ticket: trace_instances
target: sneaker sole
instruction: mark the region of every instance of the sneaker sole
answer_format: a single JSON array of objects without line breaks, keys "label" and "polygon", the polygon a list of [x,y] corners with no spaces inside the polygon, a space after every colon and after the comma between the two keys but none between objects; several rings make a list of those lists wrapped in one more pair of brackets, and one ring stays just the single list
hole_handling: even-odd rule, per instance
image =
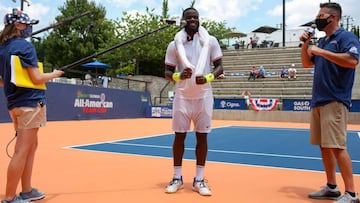
[{"label": "sneaker sole", "polygon": [[165,190],[165,193],[170,194],[176,193],[178,191],[184,188],[183,184],[181,187],[180,187],[175,191],[174,192]]},{"label": "sneaker sole", "polygon": [[203,196],[212,196],[212,193],[201,194],[199,191],[194,188],[192,188],[193,191],[198,193]]},{"label": "sneaker sole", "polygon": [[35,201],[40,200],[46,197],[45,196],[45,195],[37,197],[36,197],[25,199],[23,199],[23,200],[31,202],[31,201]]},{"label": "sneaker sole", "polygon": [[338,198],[338,197],[342,196],[340,195],[341,196],[335,197],[321,197],[307,196],[312,199],[324,200],[328,199],[329,200],[337,200]]}]

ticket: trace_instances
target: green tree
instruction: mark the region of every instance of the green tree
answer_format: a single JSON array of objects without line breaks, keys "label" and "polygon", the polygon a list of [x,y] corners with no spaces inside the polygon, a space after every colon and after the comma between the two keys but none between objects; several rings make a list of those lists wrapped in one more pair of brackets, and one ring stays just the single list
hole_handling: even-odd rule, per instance
[{"label": "green tree", "polygon": [[[35,46],[37,47],[39,60],[45,62],[45,67],[58,68],[75,62],[86,57],[108,50],[115,46],[117,48],[96,57],[101,61],[112,65],[112,69],[106,69],[107,74],[114,76],[122,73],[127,74],[154,75],[162,77],[164,69],[164,58],[167,47],[174,37],[179,28],[175,26],[166,25],[159,20],[163,18],[169,18],[168,9],[168,0],[163,0],[163,9],[161,15],[156,15],[153,9],[146,8],[145,13],[139,13],[131,14],[124,11],[121,19],[109,20],[105,19],[105,8],[100,5],[96,5],[94,1],[88,2],[88,0],[67,0],[62,7],[59,8],[61,14],[55,18],[59,21],[88,11],[92,11],[92,15],[55,28],[41,41],[35,41]],[[225,27],[225,22],[217,22],[209,20],[201,20],[204,27],[208,29],[209,33],[215,36],[219,41],[224,38],[224,34],[230,29]],[[79,66],[66,73],[66,77],[81,77],[86,69]],[[195,4],[194,0],[191,5]]]},{"label": "green tree", "polygon": [[[119,50],[114,56],[122,61],[125,61],[126,69],[130,63],[134,63],[135,67],[134,73],[142,75],[154,75],[162,77],[164,73],[164,58],[167,46],[173,40],[175,35],[179,28],[175,26],[170,26],[168,28],[152,34],[134,42]],[[146,13],[142,14],[138,13],[134,14],[130,14],[126,12],[123,13],[123,17],[119,20],[114,21],[116,29],[116,34],[118,37],[119,41],[125,41],[158,29],[166,25],[158,21],[162,18],[168,18],[168,4],[166,0],[163,0],[163,7],[161,16],[154,14],[154,9],[146,8]],[[210,20],[201,20],[203,26],[208,29],[209,33],[216,37],[219,41],[225,38],[225,33],[229,32],[232,28],[226,28],[226,22],[218,22]],[[116,72],[120,72],[117,69]]]},{"label": "green tree", "polygon": [[168,10],[169,12],[168,4],[168,0],[163,0],[162,7],[162,17],[163,19],[167,19],[169,17]]},{"label": "green tree", "polygon": [[[44,39],[44,49],[46,50],[43,55],[43,59],[47,65],[58,68],[67,65],[91,55],[107,47],[109,42],[113,41],[114,35],[112,23],[105,19],[106,10],[102,5],[96,5],[94,1],[88,2],[88,0],[67,0],[62,7],[58,8],[62,14],[56,17],[57,22],[62,20],[60,19],[66,19],[91,10],[91,15],[87,17],[82,17],[81,20],[75,20],[70,23],[54,28],[52,32]],[[72,77],[78,77],[78,74],[73,74],[67,71],[65,76]],[[112,61],[107,60],[106,56],[100,56],[102,62],[109,63]],[[74,68],[73,70],[84,71],[83,67]]]},{"label": "green tree", "polygon": [[234,28],[228,28],[226,27],[226,23],[225,21],[219,22],[211,20],[203,19],[201,21],[202,26],[207,29],[209,33],[219,40],[220,45],[223,45],[221,40],[226,38],[225,34],[231,31],[233,31],[236,29]]},{"label": "green tree", "polygon": [[[116,34],[120,42],[121,41],[125,41],[133,39],[139,36],[147,35],[147,36],[132,42],[132,43],[121,49],[116,53],[117,57],[121,59],[121,61],[133,61],[135,64],[135,74],[163,76],[163,64],[165,52],[168,44],[173,38],[178,28],[174,26],[168,26],[160,22],[161,17],[155,14],[153,9],[146,8],[146,13],[142,14],[141,13],[131,14],[124,12],[121,21],[114,21],[116,29]],[[146,34],[152,32],[154,33],[148,35]],[[166,16],[166,13],[162,14]]]}]

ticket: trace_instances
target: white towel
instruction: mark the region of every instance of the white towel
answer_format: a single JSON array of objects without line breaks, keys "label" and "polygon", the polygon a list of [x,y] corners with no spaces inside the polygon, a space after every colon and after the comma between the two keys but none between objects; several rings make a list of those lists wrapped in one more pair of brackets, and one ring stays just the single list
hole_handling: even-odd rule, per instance
[{"label": "white towel", "polygon": [[207,58],[209,50],[209,35],[205,28],[201,26],[199,26],[199,28],[200,46],[196,46],[202,49],[197,51],[198,54],[200,50],[200,55],[196,66],[196,67],[188,61],[187,57],[186,56],[185,49],[183,44],[186,42],[187,38],[187,33],[186,33],[184,28],[178,32],[175,36],[175,44],[180,57],[180,59],[183,63],[186,69],[186,67],[188,67],[194,70],[195,68],[195,76],[205,75],[204,74],[204,72]]}]

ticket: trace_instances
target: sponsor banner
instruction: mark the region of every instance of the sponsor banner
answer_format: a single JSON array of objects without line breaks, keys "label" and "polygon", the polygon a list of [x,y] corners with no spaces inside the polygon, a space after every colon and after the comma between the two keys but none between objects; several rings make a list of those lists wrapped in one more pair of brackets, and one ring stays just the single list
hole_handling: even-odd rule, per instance
[{"label": "sponsor banner", "polygon": [[150,93],[125,90],[76,85],[53,83],[47,83],[48,89],[46,95],[48,104],[47,108],[48,114],[48,120],[69,120],[76,119],[80,120],[99,119],[133,118],[138,118],[145,117],[146,113],[146,109],[150,104]]},{"label": "sponsor banner", "polygon": [[250,98],[250,103],[253,109],[253,110],[258,111],[269,111],[273,110],[277,107],[278,99],[274,99],[260,98]]},{"label": "sponsor banner", "polygon": [[[62,120],[80,120],[103,119],[134,118],[142,118],[146,117],[146,110],[150,104],[150,94],[147,92],[124,90],[78,85],[55,83],[47,83],[46,99],[47,111],[47,120],[51,121]],[[3,91],[1,87],[0,98],[0,122],[6,122],[11,121],[9,118]]]},{"label": "sponsor banner", "polygon": [[[283,106],[282,110],[285,111],[311,111],[311,100],[298,100],[288,99],[284,99],[283,102]],[[352,105],[349,111],[352,112],[360,112],[360,100],[352,100]]]},{"label": "sponsor banner", "polygon": [[283,105],[282,110],[285,111],[310,111],[311,109],[311,100],[301,100],[287,99],[283,99]]},{"label": "sponsor banner", "polygon": [[170,106],[149,106],[147,112],[147,117],[150,118],[172,118],[172,107]]},{"label": "sponsor banner", "polygon": [[215,99],[214,102],[214,109],[218,109],[235,110],[245,110],[246,108],[246,104],[244,99]]}]

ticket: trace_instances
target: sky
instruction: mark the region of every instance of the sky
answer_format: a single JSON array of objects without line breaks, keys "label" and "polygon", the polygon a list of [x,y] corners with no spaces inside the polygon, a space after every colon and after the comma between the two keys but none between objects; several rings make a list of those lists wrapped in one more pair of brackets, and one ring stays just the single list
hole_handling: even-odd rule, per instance
[{"label": "sky", "polygon": [[[226,23],[226,27],[235,28],[235,31],[246,33],[250,33],[257,28],[264,25],[275,27],[280,27],[283,21],[282,12],[283,14],[283,0],[195,0],[195,7],[199,12],[201,18],[205,18],[217,21],[222,21]],[[162,0],[92,0],[105,7],[107,13],[106,16],[109,19],[121,19],[122,12],[139,12],[144,13],[147,7],[154,10],[155,14],[161,15],[162,9]],[[285,5],[286,15],[285,19],[286,29],[290,29],[295,28],[314,19],[319,9],[319,4],[330,0],[285,0]],[[55,16],[60,15],[58,7],[64,6],[66,0],[26,0],[31,3],[24,3],[24,12],[28,13],[31,18],[40,20],[40,23],[34,26],[34,31],[44,28],[55,22]],[[342,5],[344,25],[360,25],[360,14],[358,7],[359,0],[331,0],[331,2],[337,2]],[[168,1],[169,7],[169,16],[181,16],[182,10],[190,6],[191,0],[175,1]],[[14,7],[20,9],[21,4],[21,0],[0,0],[0,15],[11,12]],[[2,20],[0,23],[0,31],[4,26]]]}]

